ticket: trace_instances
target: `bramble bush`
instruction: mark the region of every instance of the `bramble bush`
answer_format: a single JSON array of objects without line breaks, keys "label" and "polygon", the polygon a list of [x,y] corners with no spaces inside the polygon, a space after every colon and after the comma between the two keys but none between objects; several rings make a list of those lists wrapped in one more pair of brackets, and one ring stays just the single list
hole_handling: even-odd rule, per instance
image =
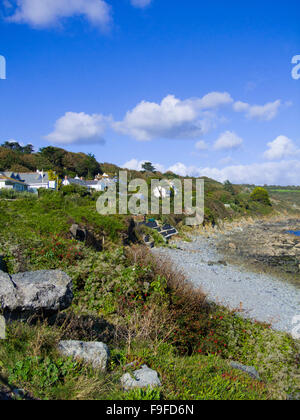
[{"label": "bramble bush", "polygon": [[36,245],[36,247],[31,248],[27,251],[27,255],[31,262],[31,265],[39,268],[40,269],[54,269],[67,267],[77,265],[79,261],[84,258],[84,247],[75,240],[66,240],[62,238],[58,235],[54,235],[47,239],[42,243]]},{"label": "bramble bush", "polygon": [[259,202],[265,205],[270,206],[271,206],[271,203],[268,191],[264,188],[260,187],[256,187],[251,194],[250,197],[253,201]]}]

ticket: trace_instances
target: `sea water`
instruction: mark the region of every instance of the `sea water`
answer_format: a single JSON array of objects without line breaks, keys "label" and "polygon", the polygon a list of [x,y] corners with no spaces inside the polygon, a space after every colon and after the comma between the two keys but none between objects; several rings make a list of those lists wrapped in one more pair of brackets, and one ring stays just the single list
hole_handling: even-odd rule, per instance
[{"label": "sea water", "polygon": [[300,236],[300,231],[289,231],[286,233],[295,235],[297,236]]}]

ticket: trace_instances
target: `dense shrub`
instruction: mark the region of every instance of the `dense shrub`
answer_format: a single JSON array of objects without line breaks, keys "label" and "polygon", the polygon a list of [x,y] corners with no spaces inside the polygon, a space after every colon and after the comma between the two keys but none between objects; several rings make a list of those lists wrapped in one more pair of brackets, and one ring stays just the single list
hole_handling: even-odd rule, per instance
[{"label": "dense shrub", "polygon": [[251,196],[250,196],[253,201],[259,202],[267,206],[271,206],[271,202],[269,196],[269,194],[267,190],[261,187],[256,187],[251,194]]},{"label": "dense shrub", "polygon": [[64,196],[72,194],[77,194],[82,197],[85,197],[90,195],[88,189],[82,186],[76,185],[66,185],[68,186],[63,186],[61,189],[61,191]]},{"label": "dense shrub", "polygon": [[64,240],[58,235],[45,239],[44,243],[37,244],[37,246],[32,248],[28,249],[27,254],[31,262],[31,265],[36,267],[40,269],[47,269],[66,268],[70,266],[75,266],[79,260],[84,259],[84,250],[81,244],[74,240]]},{"label": "dense shrub", "polygon": [[27,192],[28,191],[20,192],[16,191],[12,189],[0,189],[0,199],[18,199],[18,198],[23,199],[30,198],[28,199],[33,199],[37,196],[33,193]]}]

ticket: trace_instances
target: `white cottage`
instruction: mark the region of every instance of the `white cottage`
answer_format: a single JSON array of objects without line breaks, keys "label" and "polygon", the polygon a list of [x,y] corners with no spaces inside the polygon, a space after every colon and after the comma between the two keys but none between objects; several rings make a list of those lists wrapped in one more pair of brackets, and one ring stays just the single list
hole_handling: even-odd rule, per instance
[{"label": "white cottage", "polygon": [[4,172],[4,175],[17,181],[18,181],[22,182],[28,185],[28,189],[34,191],[35,191],[41,188],[47,189],[52,188],[50,189],[55,189],[56,187],[56,182],[54,181],[49,181],[49,177],[47,172],[37,170],[36,172],[28,173],[20,173],[8,172]]},{"label": "white cottage", "polygon": [[4,174],[0,174],[0,189],[14,190],[20,192],[29,190],[28,189],[28,185],[23,182],[20,181],[6,176]]}]

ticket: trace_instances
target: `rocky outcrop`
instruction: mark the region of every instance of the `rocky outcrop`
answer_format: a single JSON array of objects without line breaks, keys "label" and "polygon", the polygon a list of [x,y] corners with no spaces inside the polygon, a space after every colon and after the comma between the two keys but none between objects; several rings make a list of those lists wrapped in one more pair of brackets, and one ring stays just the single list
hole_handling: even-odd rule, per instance
[{"label": "rocky outcrop", "polygon": [[71,305],[73,297],[72,288],[72,281],[68,275],[63,272],[58,270],[50,271],[41,271],[20,273],[11,276],[5,273],[0,271],[0,307],[3,311],[4,315],[7,319],[26,319],[31,316],[36,315],[49,315],[68,308]]},{"label": "rocky outcrop", "polygon": [[222,235],[219,241],[218,248],[220,251],[230,256],[231,260],[243,260],[248,263],[253,263],[257,265],[266,266],[281,272],[294,275],[300,274],[300,237],[289,233],[291,231],[300,229],[300,221],[292,219],[288,220],[275,222],[257,222],[252,225],[246,225],[229,231]]},{"label": "rocky outcrop", "polygon": [[76,359],[83,360],[83,361],[92,365],[94,369],[106,370],[108,361],[110,356],[109,350],[106,344],[99,342],[86,342],[70,340],[71,341],[60,341],[58,348],[59,351],[62,355]]},{"label": "rocky outcrop", "polygon": [[140,369],[133,372],[134,379],[129,373],[124,374],[121,379],[121,383],[124,389],[128,391],[129,390],[137,388],[142,388],[153,387],[151,388],[162,386],[158,376],[157,372],[149,368],[144,364]]},{"label": "rocky outcrop", "polygon": [[230,362],[231,367],[234,369],[236,369],[242,371],[246,373],[251,377],[259,381],[261,380],[259,374],[255,368],[251,366],[246,366],[240,363],[236,362]]}]

